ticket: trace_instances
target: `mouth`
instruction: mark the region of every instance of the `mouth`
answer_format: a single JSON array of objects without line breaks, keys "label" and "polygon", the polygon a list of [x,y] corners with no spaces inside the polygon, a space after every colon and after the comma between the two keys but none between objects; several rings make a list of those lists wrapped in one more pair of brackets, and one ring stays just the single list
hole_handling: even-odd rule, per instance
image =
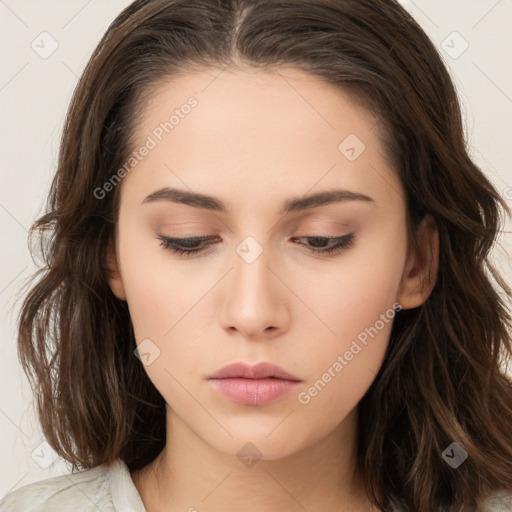
[{"label": "mouth", "polygon": [[236,378],[210,379],[210,382],[215,389],[236,403],[246,405],[265,405],[275,402],[289,393],[299,384],[299,382],[271,377],[263,379]]},{"label": "mouth", "polygon": [[301,378],[288,372],[279,366],[268,362],[262,362],[252,366],[244,362],[236,362],[223,367],[209,376],[210,379],[229,378],[241,378],[256,379],[275,378],[293,381],[302,381]]},{"label": "mouth", "polygon": [[288,394],[300,384],[303,380],[299,377],[288,372],[282,368],[271,363],[264,362],[253,366],[243,363],[233,363],[222,368],[208,377],[209,382],[213,388],[235,403],[246,405],[264,405],[273,403]]}]

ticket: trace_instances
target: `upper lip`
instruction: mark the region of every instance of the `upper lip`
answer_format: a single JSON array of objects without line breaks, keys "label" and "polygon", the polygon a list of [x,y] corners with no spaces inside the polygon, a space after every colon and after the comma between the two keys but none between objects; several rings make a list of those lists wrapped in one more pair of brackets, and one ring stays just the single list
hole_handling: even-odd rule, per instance
[{"label": "upper lip", "polygon": [[243,362],[234,362],[223,367],[209,376],[210,379],[235,378],[239,378],[260,379],[272,377],[277,378],[295,381],[302,381],[301,378],[286,371],[282,368],[272,363],[266,362],[262,362],[251,366],[250,364]]}]

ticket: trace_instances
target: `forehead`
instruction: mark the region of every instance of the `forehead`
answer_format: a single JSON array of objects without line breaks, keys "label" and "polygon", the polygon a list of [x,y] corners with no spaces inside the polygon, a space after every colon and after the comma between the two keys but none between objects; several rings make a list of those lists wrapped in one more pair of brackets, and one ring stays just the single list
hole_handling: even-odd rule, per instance
[{"label": "forehead", "polygon": [[[369,128],[375,128],[376,122],[374,116],[357,105],[347,93],[315,76],[294,68],[285,67],[270,71],[262,71],[253,69],[237,70],[209,68],[189,73],[182,72],[153,88],[136,130],[139,139],[152,131],[176,113],[180,119],[175,119],[174,135],[180,136],[176,126],[189,116],[194,130],[199,136],[206,132],[210,140],[224,140],[228,134],[231,140],[247,139],[247,135],[259,135],[263,132],[279,135],[274,144],[283,144],[292,135],[299,133],[312,140],[324,138],[348,127],[363,137]],[[193,100],[196,105],[191,109],[186,106]],[[222,131],[214,128],[221,127]]]},{"label": "forehead", "polygon": [[348,94],[301,70],[283,67],[273,71],[207,69],[178,75],[159,85],[153,92],[136,124],[136,149],[151,140],[151,149],[127,178],[134,183],[140,195],[152,193],[157,185],[178,185],[198,192],[213,191],[234,201],[242,195],[268,199],[286,189],[286,196],[305,194],[313,188],[344,187],[356,190],[389,187],[397,190],[400,186],[386,161],[385,149],[374,117],[355,103]]}]

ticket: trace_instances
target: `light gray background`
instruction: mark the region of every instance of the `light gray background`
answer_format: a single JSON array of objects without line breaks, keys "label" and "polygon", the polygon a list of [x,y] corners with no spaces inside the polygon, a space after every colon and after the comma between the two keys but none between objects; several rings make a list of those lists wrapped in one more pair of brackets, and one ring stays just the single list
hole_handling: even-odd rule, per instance
[{"label": "light gray background", "polygon": [[[55,171],[59,144],[65,113],[77,80],[94,48],[112,20],[131,0],[44,0],[0,0],[0,35],[2,63],[0,68],[1,150],[0,226],[3,243],[0,252],[0,376],[0,495],[37,480],[69,472],[70,466],[59,459],[54,461],[52,452],[44,443],[31,402],[32,394],[17,358],[15,321],[20,301],[14,303],[21,286],[29,275],[36,270],[28,252],[27,237],[29,227],[42,210],[52,175]],[[512,129],[512,72],[507,55],[512,55],[512,0],[403,0],[402,4],[413,14],[439,48],[452,73],[461,97],[472,155],[483,168],[501,193],[512,203],[512,178],[510,144]],[[507,254],[512,254],[512,235],[506,233],[494,253],[495,260],[510,284],[512,280],[512,265]],[[51,39],[42,32],[48,32],[59,46],[48,58],[42,58],[30,45],[37,47],[40,53],[51,50]]]}]

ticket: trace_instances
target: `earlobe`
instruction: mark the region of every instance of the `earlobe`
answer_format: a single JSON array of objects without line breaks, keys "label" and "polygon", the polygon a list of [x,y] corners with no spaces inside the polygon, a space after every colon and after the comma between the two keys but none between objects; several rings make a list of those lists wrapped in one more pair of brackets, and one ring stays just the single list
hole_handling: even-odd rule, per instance
[{"label": "earlobe", "polygon": [[111,289],[115,296],[121,300],[126,300],[126,296],[122,279],[120,272],[113,240],[111,238],[107,246],[106,255],[106,272],[109,284]]},{"label": "earlobe", "polygon": [[410,309],[419,306],[425,302],[433,290],[437,277],[439,261],[439,237],[437,227],[435,221],[431,215],[426,215],[418,227],[416,233],[416,245],[413,244],[408,260],[406,263],[401,283],[397,300],[402,306],[403,309]]}]

